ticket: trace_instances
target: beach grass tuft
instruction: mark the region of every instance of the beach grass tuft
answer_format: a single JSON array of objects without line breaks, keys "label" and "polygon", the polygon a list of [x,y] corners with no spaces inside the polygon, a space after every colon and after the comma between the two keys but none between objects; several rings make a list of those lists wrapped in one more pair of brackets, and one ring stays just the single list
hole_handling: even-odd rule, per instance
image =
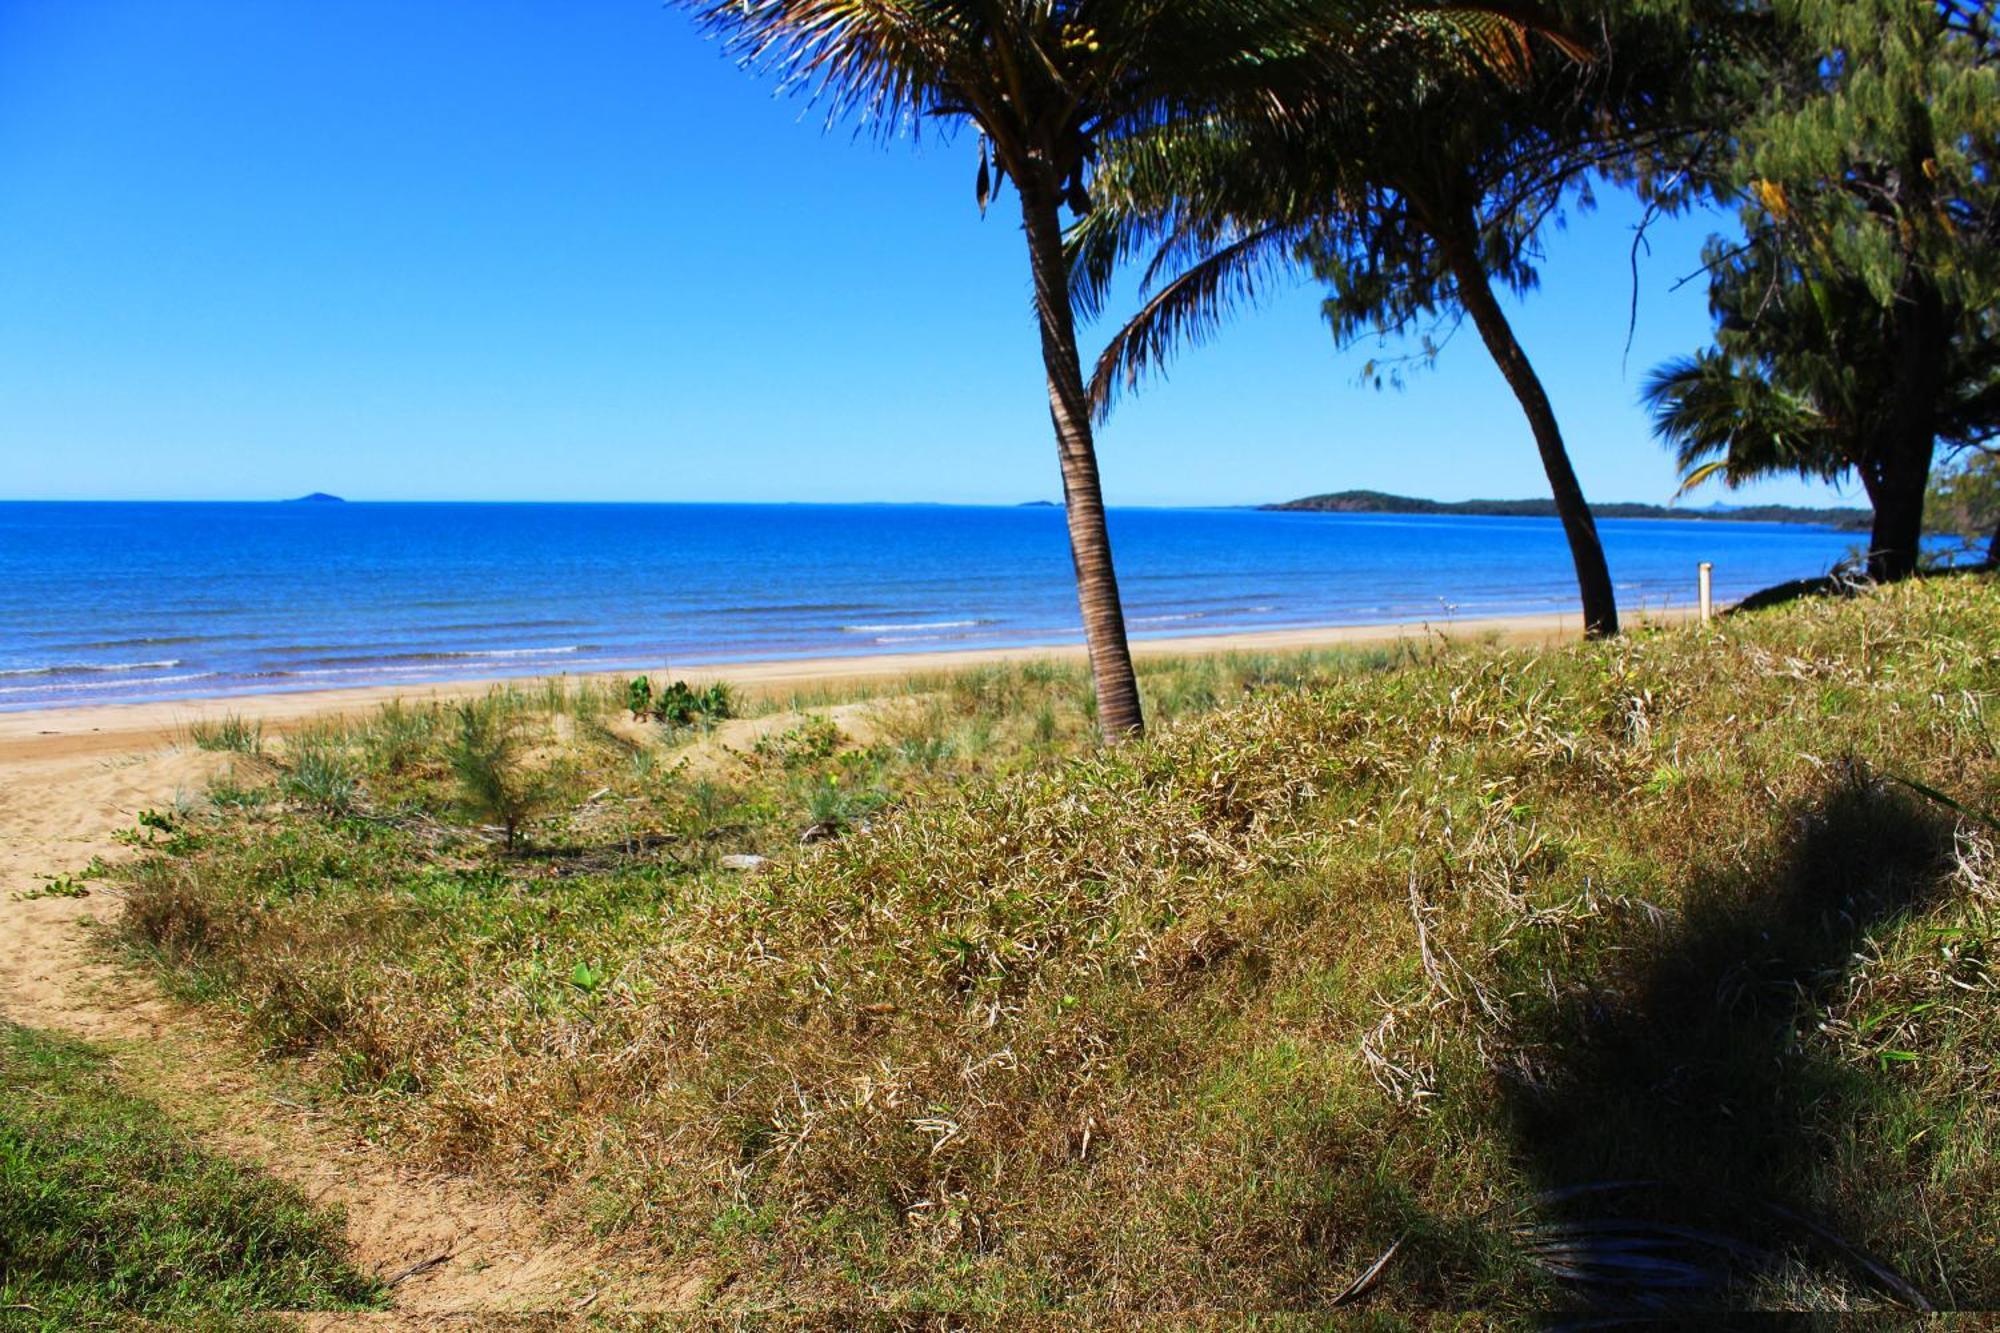
[{"label": "beach grass tuft", "polygon": [[188,726],[188,735],[197,748],[206,751],[228,752],[249,756],[258,756],[263,752],[264,736],[262,723],[229,713],[220,719],[195,721]]}]

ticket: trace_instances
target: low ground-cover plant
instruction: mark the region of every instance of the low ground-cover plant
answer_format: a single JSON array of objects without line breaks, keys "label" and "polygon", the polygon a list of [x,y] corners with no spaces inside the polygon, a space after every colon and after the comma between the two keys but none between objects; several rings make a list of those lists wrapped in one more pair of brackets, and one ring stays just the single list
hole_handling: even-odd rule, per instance
[{"label": "low ground-cover plant", "polygon": [[[1948,791],[1969,810],[2000,806],[2000,765],[1986,717],[2000,674],[2000,591],[1961,578],[1608,643],[1538,651],[1468,647],[1149,666],[1144,688],[1185,711],[1141,745],[1091,748],[1073,671],[1005,666],[882,699],[880,741],[790,739],[704,775],[578,745],[559,793],[580,847],[572,860],[485,860],[421,823],[335,821],[300,809],[227,810],[127,870],[132,939],[190,993],[231,1003],[274,1049],[308,1053],[430,1154],[567,1188],[576,1210],[682,1261],[695,1252],[746,1292],[927,1306],[1326,1307],[1394,1243],[1369,1298],[1393,1310],[1700,1304],[1862,1309],[1917,1297],[1967,1308],[2000,1302],[1992,1075],[2000,1049],[1993,831],[1884,776]],[[840,837],[800,849],[798,829],[858,792],[879,808]],[[409,788],[420,809],[450,809],[449,779]],[[745,873],[712,853],[753,852],[772,859]]]},{"label": "low ground-cover plant", "polygon": [[669,728],[682,728],[698,725],[711,725],[735,716],[735,695],[727,682],[717,681],[698,689],[679,679],[656,691],[648,677],[635,677],[627,684],[625,705],[635,721],[651,720]]},{"label": "low ground-cover plant", "polygon": [[36,1329],[148,1326],[276,1329],[285,1325],[257,1311],[354,1310],[377,1304],[379,1291],[345,1261],[339,1217],[262,1174],[209,1155],[164,1122],[158,1108],[122,1089],[103,1056],[79,1042],[0,1023],[0,1327]]}]

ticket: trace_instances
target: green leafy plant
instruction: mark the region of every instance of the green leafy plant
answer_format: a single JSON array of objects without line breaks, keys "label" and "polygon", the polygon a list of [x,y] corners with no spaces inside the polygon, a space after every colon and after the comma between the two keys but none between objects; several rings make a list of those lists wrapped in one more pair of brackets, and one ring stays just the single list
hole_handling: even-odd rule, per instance
[{"label": "green leafy plant", "polygon": [[18,901],[30,901],[55,898],[78,899],[88,896],[89,890],[77,877],[65,874],[51,877],[40,887],[15,895]]},{"label": "green leafy plant", "polygon": [[114,839],[129,846],[142,847],[155,845],[160,835],[173,836],[178,828],[173,816],[152,808],[146,808],[140,812],[134,827],[116,832]]},{"label": "green leafy plant", "polygon": [[670,729],[712,724],[735,716],[735,701],[733,691],[725,682],[717,681],[699,690],[684,680],[677,679],[657,691],[648,678],[638,677],[627,683],[626,706],[636,721],[650,719]]},{"label": "green leafy plant", "polygon": [[785,767],[797,767],[829,757],[837,751],[842,739],[841,731],[832,720],[821,715],[809,715],[798,724],[781,732],[759,738],[752,749],[761,757],[773,760]]}]

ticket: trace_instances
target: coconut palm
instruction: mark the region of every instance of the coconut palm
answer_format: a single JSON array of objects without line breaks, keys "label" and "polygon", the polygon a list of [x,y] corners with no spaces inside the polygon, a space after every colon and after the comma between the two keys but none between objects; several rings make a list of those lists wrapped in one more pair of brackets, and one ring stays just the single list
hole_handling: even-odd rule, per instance
[{"label": "coconut palm", "polygon": [[1496,296],[1496,286],[1523,293],[1535,286],[1534,249],[1541,227],[1590,174],[1616,165],[1671,120],[1655,91],[1665,83],[1666,41],[1634,42],[1647,56],[1596,66],[1590,50],[1542,28],[1564,58],[1532,60],[1528,46],[1500,70],[1429,69],[1394,96],[1356,103],[1324,102],[1306,116],[1213,119],[1197,130],[1138,135],[1118,144],[1101,169],[1103,207],[1072,231],[1079,305],[1095,309],[1114,263],[1157,242],[1147,277],[1150,299],[1104,350],[1090,387],[1099,413],[1188,343],[1213,335],[1236,305],[1256,301],[1272,281],[1310,273],[1332,288],[1322,307],[1338,341],[1423,329],[1425,355],[1436,354],[1428,325],[1468,315],[1527,418],[1571,550],[1588,634],[1617,633],[1615,594],[1595,522],[1569,457],[1551,401]]},{"label": "coconut palm", "polygon": [[1063,212],[1088,213],[1092,168],[1103,144],[1123,134],[1186,120],[1225,98],[1281,88],[1330,87],[1333,72],[1363,78],[1385,54],[1435,32],[1469,40],[1504,41],[1513,21],[1473,5],[1450,11],[1405,0],[685,0],[747,62],[888,135],[933,118],[970,125],[978,135],[977,203],[983,211],[1003,181],[1014,183],[1026,239],[1050,410],[1058,451],[1079,597],[1103,732],[1113,738],[1139,733],[1142,718],[1112,558],[1069,288]]}]

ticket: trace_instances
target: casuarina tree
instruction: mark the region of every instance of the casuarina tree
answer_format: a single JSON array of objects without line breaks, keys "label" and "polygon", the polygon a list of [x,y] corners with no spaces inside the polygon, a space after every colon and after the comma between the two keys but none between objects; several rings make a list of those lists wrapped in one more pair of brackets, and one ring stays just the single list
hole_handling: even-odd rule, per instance
[{"label": "casuarina tree", "polygon": [[1714,474],[1732,483],[1775,471],[1858,476],[1875,509],[1867,567],[1875,579],[1900,579],[1917,569],[1926,489],[1939,443],[1959,444],[1992,429],[1997,407],[1994,311],[2000,300],[2000,47],[1991,4],[1960,0],[1786,0],[1772,7],[1777,55],[1750,63],[1733,98],[1748,111],[1714,118],[1727,143],[1712,160],[1715,190],[1741,207],[1742,236],[1710,244],[1711,300],[1719,325],[1713,348],[1662,368],[1647,389],[1660,435],[1677,450],[1691,484]]}]

